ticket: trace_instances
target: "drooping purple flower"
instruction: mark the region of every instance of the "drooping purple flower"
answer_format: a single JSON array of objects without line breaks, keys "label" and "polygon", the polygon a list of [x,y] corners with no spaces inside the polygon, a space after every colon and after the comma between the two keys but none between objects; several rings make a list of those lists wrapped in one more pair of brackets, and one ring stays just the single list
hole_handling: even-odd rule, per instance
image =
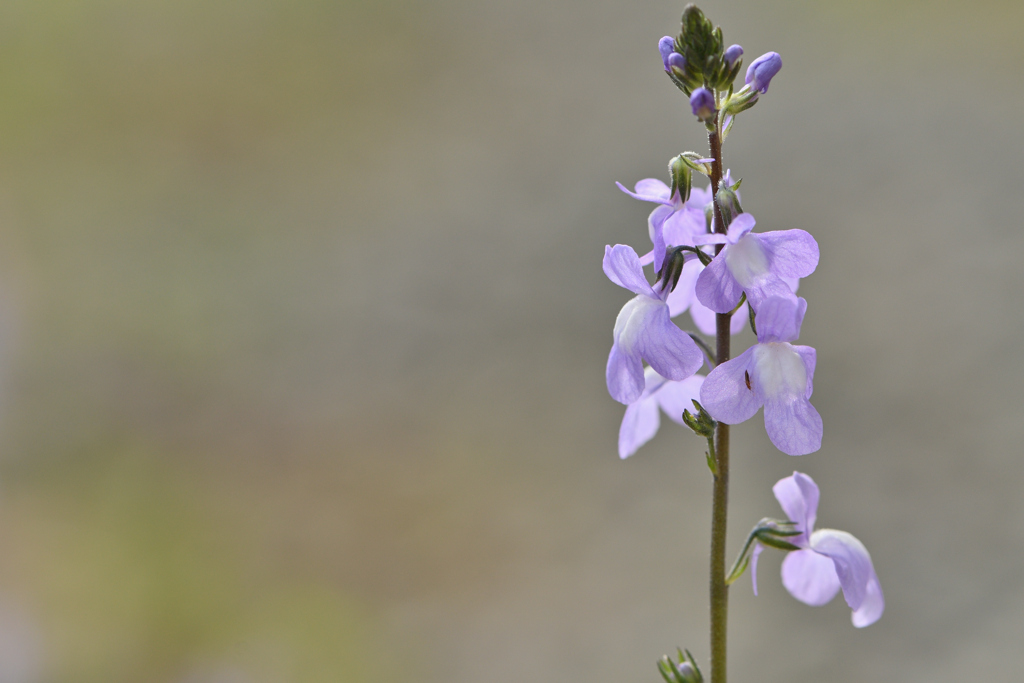
[{"label": "drooping purple flower", "polygon": [[[782,564],[782,582],[792,596],[808,605],[817,606],[830,602],[841,588],[848,604],[853,611],[852,622],[858,629],[875,623],[885,610],[884,597],[869,553],[859,540],[847,532],[829,529],[814,530],[820,491],[811,477],[795,471],[792,476],[779,480],[772,489],[783,510],[801,535],[785,539],[802,549],[789,552]],[[751,569],[755,596],[757,592],[757,557],[764,548],[759,545],[754,550],[751,561]]]},{"label": "drooping purple flower", "polygon": [[671,381],[661,376],[652,367],[647,367],[644,372],[645,388],[639,399],[627,407],[620,428],[618,444],[620,458],[624,459],[633,454],[656,434],[660,425],[659,406],[671,420],[684,425],[682,417],[684,409],[693,412],[692,400],[699,398],[700,387],[705,378],[700,375],[694,375],[682,381]]},{"label": "drooping purple flower", "polygon": [[613,332],[613,343],[606,369],[606,380],[610,395],[621,403],[629,404],[639,399],[645,388],[643,361],[647,361],[654,370],[667,379],[680,381],[694,374],[704,362],[703,354],[691,338],[672,323],[665,299],[668,292],[659,285],[659,291],[655,291],[645,278],[639,258],[631,247],[624,245],[607,246],[603,264],[604,272],[612,282],[637,294],[622,308],[616,320]]},{"label": "drooping purple flower", "polygon": [[735,308],[744,292],[756,313],[762,301],[773,296],[785,297],[793,294],[783,278],[805,278],[816,269],[819,257],[818,244],[808,232],[798,229],[753,234],[755,221],[750,213],[741,213],[729,226],[727,234],[705,234],[695,241],[700,244],[724,244],[724,247],[697,279],[696,296],[705,306],[718,313],[726,313]]},{"label": "drooping purple flower", "polygon": [[759,342],[734,359],[722,363],[711,371],[701,389],[701,402],[713,418],[727,424],[739,424],[752,417],[763,404],[766,433],[779,450],[790,455],[804,455],[820,449],[823,430],[821,417],[808,399],[812,396],[816,354],[812,347],[792,345],[788,342],[797,339],[806,307],[806,301],[791,294],[787,297],[772,297],[763,302],[755,316]]},{"label": "drooping purple flower", "polygon": [[696,235],[706,232],[703,205],[710,200],[704,199],[704,191],[696,189],[692,190],[690,200],[684,202],[678,192],[673,194],[670,187],[660,180],[652,178],[637,181],[634,192],[617,182],[618,188],[635,199],[659,204],[651,213],[648,220],[649,235],[653,245],[653,250],[640,259],[644,265],[654,262],[655,271],[660,271],[664,261],[666,249],[673,246],[692,245]]},{"label": "drooping purple flower", "polygon": [[726,64],[731,68],[735,63],[744,53],[743,48],[737,44],[733,44],[724,51],[723,57]]},{"label": "drooping purple flower", "polygon": [[714,94],[708,89],[704,87],[700,87],[693,91],[690,98],[690,103],[693,115],[702,121],[710,121],[714,116],[716,111]]},{"label": "drooping purple flower", "polygon": [[749,85],[754,90],[761,92],[762,94],[767,92],[771,80],[778,73],[782,66],[782,61],[780,55],[775,52],[768,52],[754,60],[749,66],[745,78],[745,83]]},{"label": "drooping purple flower", "polygon": [[669,58],[674,52],[675,40],[670,36],[664,36],[659,41],[658,45],[664,67],[667,73],[670,69]]}]

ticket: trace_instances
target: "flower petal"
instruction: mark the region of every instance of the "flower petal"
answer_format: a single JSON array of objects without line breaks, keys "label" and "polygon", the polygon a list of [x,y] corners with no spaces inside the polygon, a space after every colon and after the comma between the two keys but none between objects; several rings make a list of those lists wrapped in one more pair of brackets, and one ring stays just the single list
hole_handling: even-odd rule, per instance
[{"label": "flower petal", "polygon": [[665,220],[663,226],[663,232],[666,245],[674,247],[686,245],[692,246],[697,235],[705,234],[703,211],[696,212],[686,204],[678,210],[672,212]]},{"label": "flower petal", "polygon": [[695,289],[696,296],[701,303],[716,313],[726,313],[732,310],[738,304],[743,293],[743,289],[729,270],[726,259],[732,245],[726,245],[723,249],[699,275]]},{"label": "flower petal", "polygon": [[606,382],[608,390],[613,399],[624,404],[631,404],[641,397],[644,387],[643,377],[644,373],[642,361],[638,354],[623,352],[616,343],[611,350],[606,368]]},{"label": "flower petal", "polygon": [[672,323],[667,305],[663,304],[645,311],[645,319],[636,341],[636,348],[644,359],[661,375],[668,379],[680,381],[696,373],[704,363],[703,354],[692,338]]},{"label": "flower petal", "polygon": [[670,188],[661,181],[656,179],[644,179],[636,183],[636,192],[631,191],[619,182],[615,182],[618,188],[635,199],[665,204],[671,204],[673,203],[670,197]]},{"label": "flower petal", "polygon": [[661,205],[655,208],[649,216],[648,221],[649,233],[653,247],[652,252],[654,259],[654,264],[655,272],[661,271],[665,257],[667,245],[664,234],[664,222],[673,214],[674,210],[672,206]]},{"label": "flower petal", "polygon": [[607,245],[603,262],[603,269],[607,277],[614,283],[635,293],[652,297],[656,296],[643,273],[642,266],[639,258],[634,250],[627,245],[618,244],[613,247]]},{"label": "flower petal", "polygon": [[[716,324],[716,313],[712,311],[702,304],[694,297],[690,304],[690,313],[696,327],[703,333],[707,335],[715,335],[717,331]],[[739,334],[748,323],[748,311],[747,304],[745,303],[737,309],[730,322],[730,331],[732,335]]]},{"label": "flower petal", "polygon": [[773,493],[789,520],[796,523],[798,528],[803,534],[788,540],[796,545],[805,546],[809,544],[809,536],[813,532],[816,519],[816,513],[820,496],[819,490],[815,482],[806,474],[795,472],[791,476],[779,480],[773,487]]},{"label": "flower petal", "polygon": [[817,243],[811,235],[802,229],[792,229],[784,231],[772,231],[758,234],[761,244],[770,260],[772,272],[782,277],[797,278],[803,278],[809,276],[815,270],[819,260],[819,248]]},{"label": "flower petal", "polygon": [[871,625],[879,619],[884,611],[885,604],[883,594],[877,576],[873,574],[867,585],[867,591],[864,600],[859,608],[853,611],[852,616],[852,621],[855,627],[862,628]]},{"label": "flower petal", "polygon": [[816,351],[813,347],[797,345],[792,345],[792,349],[799,354],[803,361],[806,369],[807,377],[807,381],[806,398],[809,399],[813,392],[813,377],[816,365]]},{"label": "flower petal", "polygon": [[808,549],[789,552],[783,561],[781,571],[782,583],[794,598],[812,606],[820,606],[828,603],[834,598],[841,586],[834,562],[829,558]]},{"label": "flower petal", "polygon": [[755,323],[758,330],[758,342],[789,342],[798,338],[807,307],[807,301],[788,292],[788,296],[773,296],[763,301],[757,309]]},{"label": "flower petal", "polygon": [[627,406],[620,428],[618,442],[619,457],[625,459],[633,454],[643,445],[655,436],[659,428],[660,419],[657,400],[652,396],[647,396]]},{"label": "flower petal", "polygon": [[696,258],[685,263],[675,288],[667,297],[666,302],[669,307],[670,316],[674,317],[682,313],[695,302],[694,293],[696,281],[704,266]]},{"label": "flower petal", "polygon": [[700,400],[700,388],[705,380],[704,376],[694,375],[682,381],[667,381],[652,395],[669,418],[680,424],[684,424],[682,416],[684,410],[689,410],[692,414],[695,410],[692,403],[693,399]]},{"label": "flower petal", "polygon": [[781,396],[765,400],[764,414],[766,431],[773,444],[780,450],[789,455],[804,455],[820,450],[823,431],[821,416],[804,396]]},{"label": "flower petal", "polygon": [[[855,611],[860,609],[868,595],[868,585],[872,579],[877,580],[869,553],[861,542],[848,532],[830,529],[820,529],[811,535],[811,550],[831,559],[848,605]],[[869,609],[867,617],[874,610]]]},{"label": "flower petal", "polygon": [[753,590],[753,595],[758,596],[757,579],[758,560],[760,555],[764,550],[764,546],[759,543],[755,543],[750,562],[750,567]]},{"label": "flower petal", "polygon": [[714,419],[729,424],[738,424],[752,417],[761,405],[761,400],[747,385],[753,352],[752,347],[736,358],[719,365],[709,373],[701,388],[701,403]]},{"label": "flower petal", "polygon": [[735,243],[743,236],[752,231],[756,223],[754,217],[748,213],[741,213],[733,219],[728,228],[727,233],[729,243]]}]

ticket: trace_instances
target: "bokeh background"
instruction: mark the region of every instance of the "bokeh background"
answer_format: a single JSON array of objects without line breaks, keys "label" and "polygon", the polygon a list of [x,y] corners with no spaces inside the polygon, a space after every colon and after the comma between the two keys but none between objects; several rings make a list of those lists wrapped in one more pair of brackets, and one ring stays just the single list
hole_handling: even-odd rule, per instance
[{"label": "bokeh background", "polygon": [[[557,682],[659,681],[654,659],[683,645],[707,662],[706,573],[710,486],[699,440],[667,420],[656,439],[625,463],[615,453],[622,408],[606,395],[603,372],[615,315],[629,295],[606,280],[599,266],[606,242],[646,247],[646,206],[621,195],[612,183],[662,175],[669,156],[707,143],[659,66],[657,39],[676,30],[683,2],[386,0],[6,0],[0,17],[0,683]],[[821,266],[800,288],[810,305],[801,340],[818,348],[815,403],[827,426],[822,451],[796,460],[773,449],[758,418],[736,428],[730,547],[762,516],[779,514],[769,487],[796,467],[816,478],[823,491],[818,523],[854,532],[870,548],[889,603],[881,622],[854,630],[842,599],[817,609],[793,601],[778,582],[779,553],[764,555],[758,599],[744,579],[732,590],[731,667],[733,681],[1017,681],[1024,614],[1023,346],[1024,242],[1021,220],[1023,4],[998,0],[708,1],[702,7],[749,58],[775,49],[786,65],[759,106],[740,117],[724,153],[762,230],[805,228],[821,243]]]}]

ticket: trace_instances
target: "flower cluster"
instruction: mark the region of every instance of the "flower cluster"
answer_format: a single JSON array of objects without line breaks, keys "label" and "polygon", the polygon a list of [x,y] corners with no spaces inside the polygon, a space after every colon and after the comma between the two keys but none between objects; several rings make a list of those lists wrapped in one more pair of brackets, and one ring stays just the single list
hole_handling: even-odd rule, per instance
[{"label": "flower cluster", "polygon": [[[781,451],[797,456],[819,450],[822,436],[821,418],[809,401],[813,388],[814,348],[790,344],[798,338],[807,303],[795,294],[799,279],[809,276],[818,265],[818,245],[811,235],[800,229],[754,233],[755,218],[740,207],[737,194],[727,174],[718,195],[728,192],[733,200],[722,214],[734,216],[726,231],[714,231],[712,188],[692,190],[684,199],[683,183],[673,180],[674,189],[654,178],[639,181],[632,192],[619,184],[620,189],[636,199],[657,203],[647,222],[653,249],[641,258],[628,245],[607,246],[604,267],[610,280],[638,294],[621,311],[614,330],[614,342],[608,363],[607,382],[611,396],[629,405],[646,396],[642,358],[662,377],[678,382],[694,374],[701,366],[701,355],[694,342],[669,320],[689,310],[696,326],[707,335],[715,331],[715,313],[732,315],[730,331],[738,334],[747,320],[743,307],[751,305],[758,343],[736,358],[713,368],[700,391],[700,400],[714,419],[729,424],[744,422],[763,405],[768,436]],[[620,434],[620,455],[625,458],[653,436],[657,422],[640,423],[626,419]],[[656,273],[664,271],[667,254],[680,253],[684,248],[686,260],[674,283],[660,278],[654,289],[643,275],[641,266],[653,263]],[[689,160],[696,168],[711,160]],[[708,248],[719,247],[713,258]]]}]

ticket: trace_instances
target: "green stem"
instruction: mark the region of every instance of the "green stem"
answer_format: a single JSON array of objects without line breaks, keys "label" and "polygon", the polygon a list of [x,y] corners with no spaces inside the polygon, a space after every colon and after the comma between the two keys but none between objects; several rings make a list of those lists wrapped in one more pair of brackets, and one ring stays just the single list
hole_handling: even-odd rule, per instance
[{"label": "green stem", "polygon": [[[726,546],[729,470],[729,425],[719,422],[717,426],[715,455],[716,471],[714,475],[711,534],[710,579],[710,611],[711,683],[727,683],[727,647],[728,587],[725,582],[726,574]],[[709,133],[710,155],[714,160],[712,165],[711,184],[713,196],[717,196],[723,173],[721,135],[721,121],[716,121],[715,130]],[[716,314],[716,357],[719,365],[730,359],[731,323],[731,314]],[[723,220],[720,208],[715,200],[713,204],[715,232],[725,233],[727,228]],[[716,254],[720,252],[724,245],[717,245]]]}]

